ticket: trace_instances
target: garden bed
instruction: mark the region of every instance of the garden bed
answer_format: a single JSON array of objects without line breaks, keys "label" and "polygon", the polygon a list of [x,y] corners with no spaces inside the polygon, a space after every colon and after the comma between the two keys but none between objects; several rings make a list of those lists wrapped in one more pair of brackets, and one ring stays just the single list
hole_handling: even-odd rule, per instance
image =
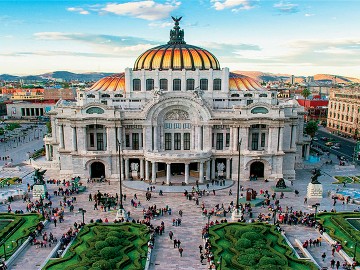
[{"label": "garden bed", "polygon": [[355,176],[334,176],[334,178],[338,181],[331,183],[333,184],[354,183],[359,183],[359,178],[358,178]]},{"label": "garden bed", "polygon": [[99,270],[118,269],[127,270],[144,269],[146,261],[146,257],[148,249],[148,242],[150,237],[148,228],[144,225],[129,223],[124,223],[120,224],[92,224],[86,225],[82,231],[77,236],[75,240],[63,258],[53,260],[47,263],[43,270]]},{"label": "garden bed", "polygon": [[229,224],[222,224],[214,226],[210,228],[210,240],[216,263],[221,255],[222,261],[221,270],[246,269],[270,269],[313,270],[317,269],[313,263],[306,261],[297,259],[293,253],[293,250],[286,244],[285,240],[281,234],[277,232],[274,226],[261,223],[246,224],[244,223],[233,223]]}]

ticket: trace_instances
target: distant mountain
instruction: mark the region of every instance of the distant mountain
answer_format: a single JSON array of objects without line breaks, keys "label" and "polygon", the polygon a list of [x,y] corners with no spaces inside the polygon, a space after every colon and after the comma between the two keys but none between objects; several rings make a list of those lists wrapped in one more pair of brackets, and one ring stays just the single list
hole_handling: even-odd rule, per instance
[{"label": "distant mountain", "polygon": [[[234,71],[232,72],[237,73],[245,75],[250,77],[260,82],[264,81],[267,82],[273,82],[280,81],[289,82],[292,75],[288,74],[276,74],[257,71]],[[360,83],[360,79],[338,75],[322,74],[315,74],[317,75],[313,75],[315,81],[320,82],[328,83],[333,81],[333,80],[336,75],[336,82],[339,83],[346,83],[344,84],[353,83]],[[295,82],[297,83],[301,83],[305,82],[307,76],[295,76]]]},{"label": "distant mountain", "polygon": [[19,80],[20,78],[19,76],[15,76],[7,74],[1,74],[0,76],[0,80],[9,81]]}]

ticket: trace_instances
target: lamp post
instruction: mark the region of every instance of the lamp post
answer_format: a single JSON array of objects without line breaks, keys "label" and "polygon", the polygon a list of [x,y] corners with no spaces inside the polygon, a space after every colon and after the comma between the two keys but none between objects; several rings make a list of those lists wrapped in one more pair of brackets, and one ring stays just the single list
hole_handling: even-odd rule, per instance
[{"label": "lamp post", "polygon": [[84,215],[86,212],[86,210],[82,208],[79,208],[79,212],[83,213],[82,214],[82,223],[85,224],[84,219]]},{"label": "lamp post", "polygon": [[121,140],[120,142],[117,138],[118,151],[118,155],[119,171],[119,189],[120,195],[119,193],[120,199],[119,208],[116,215],[116,220],[124,219],[125,220],[127,219],[127,215],[125,210],[123,206],[123,202],[122,185],[122,171],[121,167],[122,163],[121,153],[122,149],[121,147],[122,145]]},{"label": "lamp post", "polygon": [[240,152],[241,148],[242,139],[240,139],[238,143],[238,171],[237,188],[236,206],[235,212],[234,210],[232,217],[233,220],[237,220],[237,219],[241,218],[241,215],[239,207],[239,201],[240,183],[240,173],[241,167],[240,163],[241,151]]},{"label": "lamp post", "polygon": [[223,269],[222,268],[222,256],[220,256],[217,262],[217,263],[219,266],[219,270]]},{"label": "lamp post", "polygon": [[316,218],[318,206],[320,206],[320,203],[317,203],[311,206],[314,208],[315,208],[315,213],[314,218],[316,223]]},{"label": "lamp post", "polygon": [[276,222],[276,218],[277,210],[275,207],[273,210],[274,214],[274,218],[273,223],[275,226]]}]

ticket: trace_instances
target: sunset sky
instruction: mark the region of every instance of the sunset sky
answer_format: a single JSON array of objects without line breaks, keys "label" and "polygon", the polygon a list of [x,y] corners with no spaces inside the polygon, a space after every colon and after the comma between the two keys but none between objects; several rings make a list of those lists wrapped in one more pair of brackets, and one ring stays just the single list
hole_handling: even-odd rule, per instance
[{"label": "sunset sky", "polygon": [[52,0],[42,1],[25,0],[21,1],[0,1],[0,74],[4,73],[17,75],[36,74],[59,70],[66,70],[74,72],[122,72],[125,67],[132,67],[137,57],[146,49],[165,43],[169,40],[169,31],[173,25],[171,16],[183,16],[179,26],[185,30],[185,41],[189,44],[206,48],[218,58],[222,67],[228,67],[232,70],[247,70],[300,75],[311,75],[319,73],[336,74],[360,78],[360,1],[327,1],[323,0],[301,1],[225,0],[122,1],[58,1]]}]

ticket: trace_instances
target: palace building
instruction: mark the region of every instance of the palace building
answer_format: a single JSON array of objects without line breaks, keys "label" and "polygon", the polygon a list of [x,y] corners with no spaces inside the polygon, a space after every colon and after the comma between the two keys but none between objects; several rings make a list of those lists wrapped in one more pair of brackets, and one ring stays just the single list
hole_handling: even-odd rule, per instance
[{"label": "palace building", "polygon": [[241,140],[240,157],[241,179],[273,179],[280,178],[295,179],[295,168],[302,166],[303,159],[309,152],[309,142],[303,134],[304,111],[295,100],[278,100],[276,91],[267,90],[250,77],[230,72],[228,68],[221,68],[216,56],[205,49],[187,44],[184,39],[184,32],[179,26],[179,19],[175,19],[175,25],[170,32],[170,39],[168,43],[145,51],[136,59],[133,68],[126,68],[125,72],[106,77],[95,83],[91,88],[77,92],[76,102],[72,101],[60,100],[49,114],[51,118],[52,133],[45,137],[46,158],[51,166],[60,169],[60,176],[103,177],[115,180],[119,179],[119,159],[121,164],[122,179],[143,179],[155,183],[160,181],[169,184],[177,181],[187,185],[197,180],[201,183],[218,177],[236,180],[238,175],[239,140]]}]

